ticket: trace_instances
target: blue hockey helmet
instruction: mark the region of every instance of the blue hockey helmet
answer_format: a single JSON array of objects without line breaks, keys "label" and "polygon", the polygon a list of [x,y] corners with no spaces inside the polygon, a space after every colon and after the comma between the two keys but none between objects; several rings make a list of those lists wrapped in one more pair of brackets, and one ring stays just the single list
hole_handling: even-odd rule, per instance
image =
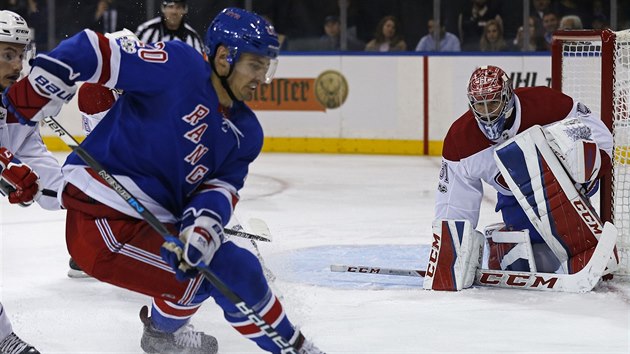
[{"label": "blue hockey helmet", "polygon": [[227,47],[229,52],[227,60],[233,68],[239,58],[241,53],[250,53],[271,59],[270,67],[265,76],[265,82],[270,83],[273,78],[277,64],[277,59],[279,52],[279,44],[278,37],[273,26],[262,17],[254,13],[238,8],[226,8],[217,15],[210,25],[207,31],[205,41],[205,50],[209,59],[213,58],[219,45]]}]

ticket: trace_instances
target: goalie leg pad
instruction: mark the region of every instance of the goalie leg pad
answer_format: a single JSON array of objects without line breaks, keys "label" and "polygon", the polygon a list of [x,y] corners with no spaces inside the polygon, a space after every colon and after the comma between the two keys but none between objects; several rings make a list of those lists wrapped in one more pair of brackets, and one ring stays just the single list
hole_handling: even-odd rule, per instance
[{"label": "goalie leg pad", "polygon": [[434,220],[433,225],[433,240],[423,284],[424,289],[431,290],[457,291],[472,286],[476,271],[480,266],[483,247],[483,235],[472,228],[469,221],[457,220]]},{"label": "goalie leg pad", "polygon": [[[534,126],[499,146],[495,151],[495,160],[506,182],[533,225],[561,262],[565,262],[570,258],[596,246],[597,241],[603,230],[603,225],[587,199],[578,192],[556,156],[549,146],[540,126]],[[564,270],[570,273],[580,271],[580,267]],[[578,266],[583,262],[576,262]]]}]

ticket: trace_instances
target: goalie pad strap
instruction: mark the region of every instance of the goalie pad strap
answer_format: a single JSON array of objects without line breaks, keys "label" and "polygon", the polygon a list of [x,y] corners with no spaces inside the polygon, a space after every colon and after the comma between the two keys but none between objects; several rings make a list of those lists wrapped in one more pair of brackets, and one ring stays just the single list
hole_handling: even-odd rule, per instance
[{"label": "goalie pad strap", "polygon": [[433,224],[433,240],[423,284],[424,289],[436,290],[455,291],[472,286],[476,270],[480,265],[484,239],[482,234],[472,228],[469,221],[455,220],[436,220]]}]

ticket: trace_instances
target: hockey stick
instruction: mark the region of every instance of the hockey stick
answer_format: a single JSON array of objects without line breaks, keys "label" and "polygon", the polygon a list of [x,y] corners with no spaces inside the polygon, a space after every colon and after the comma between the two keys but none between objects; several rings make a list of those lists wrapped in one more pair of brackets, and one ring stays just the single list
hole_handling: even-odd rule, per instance
[{"label": "hockey stick", "polygon": [[[260,252],[257,244],[254,239],[250,240],[255,252],[254,254],[260,262],[266,279],[270,282],[275,281],[276,277],[270,269],[266,265],[261,253]],[[266,224],[263,220],[259,219],[249,219],[249,227],[252,229],[257,230],[256,232],[266,236],[271,237],[269,230]],[[240,224],[238,224],[233,227],[234,230],[242,230],[245,228]]]},{"label": "hockey stick", "polygon": [[[480,269],[476,270],[475,285],[515,289],[553,291],[580,293],[591,291],[597,284],[602,276],[613,251],[616,241],[617,231],[613,224],[606,222],[598,243],[588,263],[579,272],[572,274],[563,274],[532,272],[523,272]],[[423,270],[409,269],[392,269],[379,267],[343,265],[331,265],[331,272],[348,272],[357,273],[422,277],[427,273]]]},{"label": "hockey stick", "polygon": [[[84,149],[79,144],[53,117],[45,117],[44,121],[79,157],[103,179],[108,183],[111,188],[133,208],[137,211],[144,220],[158,233],[165,239],[171,234],[163,224],[147,209],[121,184],[110,174],[104,169],[100,163],[96,160]],[[255,325],[281,349],[283,353],[289,353],[298,354],[297,349],[286,339],[277,332],[273,326],[266,322],[260,314],[246,303],[242,298],[233,291],[219,278],[210,270],[206,268],[196,268],[202,275],[245,316]]]},{"label": "hockey stick", "polygon": [[[0,178],[0,194],[7,196],[16,190],[14,187],[3,178]],[[46,196],[56,198],[57,196],[57,192],[53,190],[49,189],[42,189],[41,191],[43,196]],[[19,203],[19,205],[24,206],[29,206],[27,205],[23,205],[23,203]]]},{"label": "hockey stick", "polygon": [[331,265],[330,267],[331,271],[336,272],[343,272],[360,273],[369,274],[392,275],[403,276],[424,277],[426,273],[426,270],[404,269],[384,268],[380,267],[376,267],[357,265]]}]

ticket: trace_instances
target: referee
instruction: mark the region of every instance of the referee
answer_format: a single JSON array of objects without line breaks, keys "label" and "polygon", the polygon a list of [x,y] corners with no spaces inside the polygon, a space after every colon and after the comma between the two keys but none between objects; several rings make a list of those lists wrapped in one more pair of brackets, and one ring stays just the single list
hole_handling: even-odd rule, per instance
[{"label": "referee", "polygon": [[136,34],[140,40],[145,43],[152,43],[162,41],[180,40],[195,48],[199,53],[203,53],[203,41],[197,32],[186,22],[185,17],[188,11],[188,7],[185,0],[170,0],[172,1],[163,0],[161,7],[161,15],[142,24],[136,29]]}]

